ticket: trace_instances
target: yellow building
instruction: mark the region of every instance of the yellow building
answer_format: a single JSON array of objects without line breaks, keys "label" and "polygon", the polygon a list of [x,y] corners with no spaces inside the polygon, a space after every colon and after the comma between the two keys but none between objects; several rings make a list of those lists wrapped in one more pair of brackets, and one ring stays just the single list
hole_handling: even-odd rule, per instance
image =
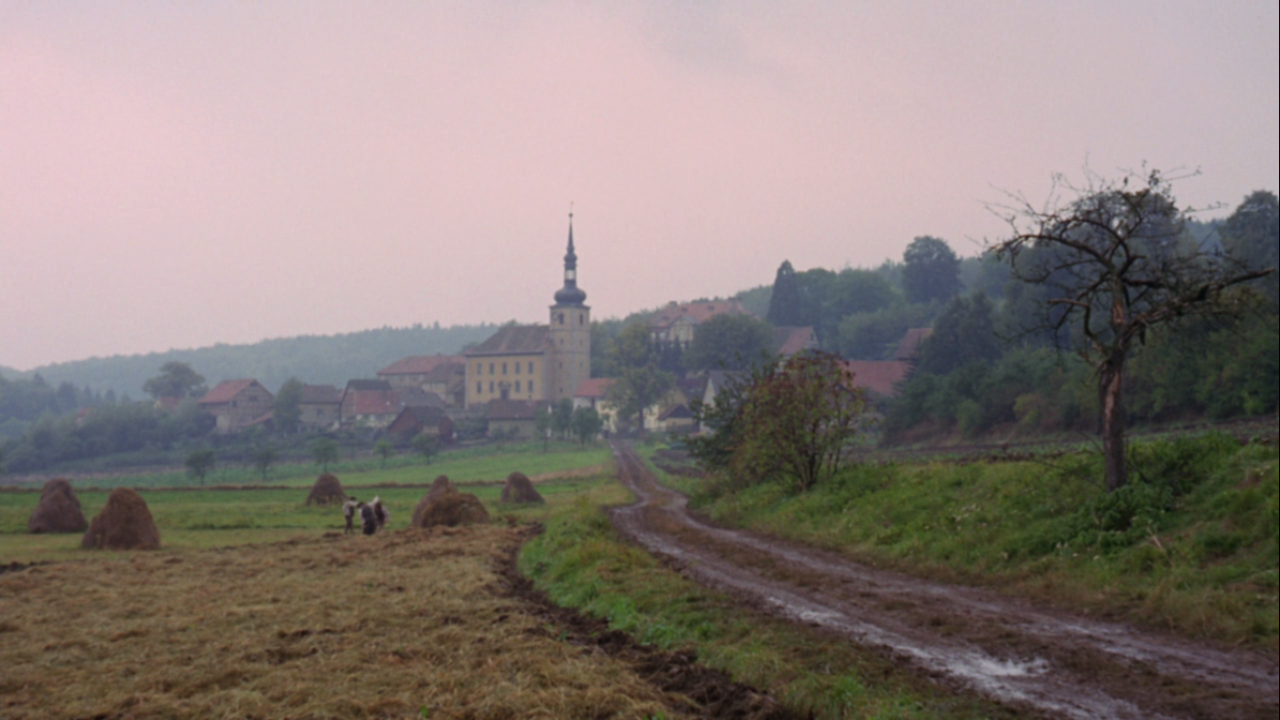
[{"label": "yellow building", "polygon": [[564,286],[555,293],[548,325],[507,325],[479,345],[466,352],[466,407],[485,405],[493,400],[545,401],[556,402],[563,398],[571,399],[580,384],[590,376],[590,308],[585,305],[586,293],[577,287],[576,265],[577,259],[574,246],[571,214],[567,252],[564,258]]}]

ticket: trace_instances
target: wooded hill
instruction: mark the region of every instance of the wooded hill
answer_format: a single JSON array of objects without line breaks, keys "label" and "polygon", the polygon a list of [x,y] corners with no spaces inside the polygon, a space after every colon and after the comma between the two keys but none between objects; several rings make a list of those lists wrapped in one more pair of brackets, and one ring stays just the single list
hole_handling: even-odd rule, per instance
[{"label": "wooded hill", "polygon": [[407,328],[389,327],[336,335],[281,338],[241,345],[219,344],[211,347],[177,350],[139,355],[93,358],[44,366],[24,374],[0,368],[0,375],[11,380],[28,379],[38,374],[53,388],[67,381],[77,388],[87,388],[96,394],[128,395],[134,399],[144,399],[143,386],[147,379],[155,376],[162,365],[171,361],[186,363],[203,375],[211,386],[228,379],[255,378],[274,391],[292,376],[311,384],[330,384],[341,387],[352,378],[373,378],[378,371],[407,356],[458,353],[468,344],[481,342],[495,331],[495,323],[448,327],[415,325]]}]

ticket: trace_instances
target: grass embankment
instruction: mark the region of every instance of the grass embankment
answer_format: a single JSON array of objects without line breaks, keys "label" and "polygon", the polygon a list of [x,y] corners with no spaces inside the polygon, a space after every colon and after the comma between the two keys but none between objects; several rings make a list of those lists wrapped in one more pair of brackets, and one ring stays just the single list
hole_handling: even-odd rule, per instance
[{"label": "grass embankment", "polygon": [[1095,454],[1079,453],[1018,462],[923,463],[852,467],[801,496],[789,493],[781,484],[764,484],[733,492],[713,492],[701,481],[668,478],[692,491],[692,505],[722,524],[749,528],[836,550],[875,564],[948,581],[985,585],[1074,611],[1130,621],[1191,636],[1276,650],[1278,631],[1278,454],[1275,444],[1241,443],[1222,434],[1133,444],[1130,485],[1110,495],[1101,487],[1101,461]]},{"label": "grass embankment", "polygon": [[800,628],[743,609],[722,595],[696,585],[645,552],[619,540],[602,507],[630,502],[632,498],[619,484],[610,481],[549,514],[544,535],[528,543],[520,557],[520,569],[557,602],[607,620],[613,628],[627,632],[640,641],[669,649],[693,649],[702,663],[728,672],[738,681],[769,691],[774,697],[801,716],[821,718],[976,718],[1011,717],[1011,713],[978,700],[953,696],[937,686],[905,672],[875,653],[862,651],[843,640]]}]

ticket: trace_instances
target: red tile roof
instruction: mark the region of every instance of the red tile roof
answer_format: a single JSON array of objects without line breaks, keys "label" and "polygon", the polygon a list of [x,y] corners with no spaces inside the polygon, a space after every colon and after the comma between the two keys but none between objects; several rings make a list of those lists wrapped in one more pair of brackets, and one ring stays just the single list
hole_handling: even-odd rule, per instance
[{"label": "red tile roof", "polygon": [[896,385],[905,379],[911,368],[911,364],[900,361],[864,361],[855,360],[843,362],[845,368],[853,374],[855,387],[862,388],[880,396],[889,397],[896,395]]},{"label": "red tile roof", "polygon": [[661,328],[668,327],[681,317],[688,317],[695,325],[718,315],[725,314],[751,314],[740,301],[732,300],[720,300],[710,301],[679,303],[672,302],[657,312],[650,320],[650,325],[655,328]]},{"label": "red tile roof", "polygon": [[356,393],[353,411],[354,415],[358,416],[379,415],[394,415],[399,414],[401,407],[397,393],[392,390],[363,390]]},{"label": "red tile roof", "polygon": [[502,421],[533,420],[537,411],[545,412],[546,403],[541,401],[506,400],[495,399],[488,402],[486,408],[486,417],[492,421]]},{"label": "red tile roof", "polygon": [[309,385],[303,384],[301,391],[301,397],[300,402],[304,404],[338,404],[341,400],[341,391],[333,385]]},{"label": "red tile roof", "polygon": [[813,327],[807,326],[805,327],[775,327],[774,332],[774,340],[777,354],[787,357],[797,354],[805,350],[817,348],[818,342]]},{"label": "red tile roof", "polygon": [[219,404],[228,403],[244,390],[259,383],[253,379],[224,380],[204,395],[197,403],[201,404]]},{"label": "red tile roof", "polygon": [[573,397],[594,398],[604,398],[609,388],[616,380],[612,378],[591,378],[583,381],[575,392]]}]

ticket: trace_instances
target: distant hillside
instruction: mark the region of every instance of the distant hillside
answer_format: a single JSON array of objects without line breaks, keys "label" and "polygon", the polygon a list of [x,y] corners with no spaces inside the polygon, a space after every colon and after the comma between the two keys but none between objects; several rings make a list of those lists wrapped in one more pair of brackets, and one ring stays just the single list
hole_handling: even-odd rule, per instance
[{"label": "distant hillside", "polygon": [[[244,345],[219,344],[211,347],[127,356],[116,356],[53,364],[35,369],[53,387],[67,381],[78,388],[86,387],[95,392],[113,391],[118,395],[126,393],[136,400],[145,397],[141,387],[147,379],[156,375],[163,364],[170,361],[185,362],[205,377],[210,387],[226,379],[256,378],[274,393],[290,376],[312,384],[331,384],[341,387],[351,378],[374,378],[378,371],[407,356],[458,353],[468,344],[481,342],[495,331],[497,325],[488,324],[476,326],[385,328],[330,336],[305,336],[275,339]],[[31,374],[0,369],[7,379]]]}]

